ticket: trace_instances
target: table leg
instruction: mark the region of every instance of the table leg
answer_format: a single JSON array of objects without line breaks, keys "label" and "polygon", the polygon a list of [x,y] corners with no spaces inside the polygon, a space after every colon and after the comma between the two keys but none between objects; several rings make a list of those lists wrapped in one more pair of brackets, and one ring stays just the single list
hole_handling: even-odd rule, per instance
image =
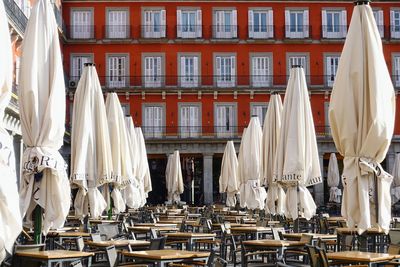
[{"label": "table leg", "polygon": [[187,249],[190,251],[192,251],[193,243],[193,238],[189,238],[187,245],[189,247]]}]

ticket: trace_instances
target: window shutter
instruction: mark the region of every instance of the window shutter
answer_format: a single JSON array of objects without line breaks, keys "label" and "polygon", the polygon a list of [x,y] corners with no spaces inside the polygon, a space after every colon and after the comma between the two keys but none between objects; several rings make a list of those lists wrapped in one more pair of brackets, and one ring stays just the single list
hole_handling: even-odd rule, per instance
[{"label": "window shutter", "polygon": [[326,10],[322,10],[322,36],[323,38],[327,38],[327,14]]},{"label": "window shutter", "polygon": [[394,38],[392,37],[396,38],[395,28],[394,25],[395,27],[395,22],[394,18],[395,12],[394,10],[390,10],[390,27],[391,37]]},{"label": "window shutter", "polygon": [[220,80],[221,80],[221,74],[222,76],[221,69],[221,57],[216,57],[216,74],[217,78],[216,76],[217,81]]},{"label": "window shutter", "polygon": [[341,27],[342,37],[345,38],[347,33],[347,12],[346,10],[342,10],[341,15],[341,22],[342,26]]},{"label": "window shutter", "polygon": [[200,8],[198,11],[197,9],[196,16],[196,22],[197,20],[196,29],[196,34],[197,34],[196,36],[200,38],[202,37],[202,11]]},{"label": "window shutter", "polygon": [[232,87],[235,83],[236,81],[235,77],[236,79],[236,75],[235,68],[236,70],[235,56],[231,56],[231,75],[232,79],[231,77]]},{"label": "window shutter", "polygon": [[271,8],[269,11],[268,9],[268,14],[267,35],[269,38],[273,38],[274,36],[274,26],[273,11]]},{"label": "window shutter", "polygon": [[164,38],[166,37],[166,10],[162,10],[160,11],[161,21],[161,37]]},{"label": "window shutter", "polygon": [[182,17],[181,19],[182,13],[180,9],[178,9],[177,12],[177,36],[178,38],[182,37],[181,32],[182,24],[181,26]]},{"label": "window shutter", "polygon": [[328,79],[326,79],[328,82],[328,86],[331,81],[332,69],[332,57],[328,56],[327,58],[326,56],[326,78]]},{"label": "window shutter", "polygon": [[290,34],[290,12],[289,10],[285,10],[285,37],[291,37]]},{"label": "window shutter", "polygon": [[304,32],[304,38],[309,38],[309,26],[310,28],[309,21],[309,10],[304,10],[303,21],[304,29],[303,34]]},{"label": "window shutter", "polygon": [[144,37],[146,38],[150,37],[151,27],[151,11],[145,11],[144,14],[144,25],[141,27],[143,27]]},{"label": "window shutter", "polygon": [[186,65],[185,61],[185,57],[183,56],[181,56],[180,59],[180,74],[179,74],[180,76],[181,86],[185,84],[186,80],[186,70],[185,65]]},{"label": "window shutter", "polygon": [[237,24],[238,26],[237,19],[237,10],[235,9],[236,10],[232,10],[232,19],[231,23],[232,31],[232,38],[237,38]]},{"label": "window shutter", "polygon": [[186,117],[187,108],[184,106],[182,106],[180,110],[181,112],[180,124],[181,128],[181,132],[184,132],[185,130],[186,125],[187,127],[187,115]]},{"label": "window shutter", "polygon": [[254,33],[253,16],[253,10],[250,10],[249,8],[248,13],[248,36],[249,38],[253,38],[254,37]]},{"label": "window shutter", "polygon": [[163,78],[162,75],[161,63],[162,59],[161,57],[157,57],[155,58],[156,62],[156,72],[157,78],[156,80],[159,84],[156,85],[161,86],[161,82]]},{"label": "window shutter", "polygon": [[197,87],[198,84],[199,74],[198,63],[199,65],[198,58],[199,57],[195,56],[193,58],[194,71],[193,76],[194,74],[194,82]]},{"label": "window shutter", "polygon": [[377,21],[378,27],[380,34],[381,38],[385,37],[384,36],[384,25],[383,10],[378,10],[377,13],[378,19]]}]

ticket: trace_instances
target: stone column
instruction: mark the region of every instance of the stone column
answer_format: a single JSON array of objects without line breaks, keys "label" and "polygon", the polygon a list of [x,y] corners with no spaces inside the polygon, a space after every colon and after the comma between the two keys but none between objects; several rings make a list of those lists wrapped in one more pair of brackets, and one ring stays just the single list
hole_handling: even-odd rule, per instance
[{"label": "stone column", "polygon": [[204,204],[212,204],[213,202],[213,154],[203,154],[203,188],[204,200]]},{"label": "stone column", "polygon": [[13,135],[13,142],[15,158],[15,166],[16,170],[17,180],[18,190],[20,186],[21,172],[21,166],[23,151],[23,143],[22,136],[17,134]]},{"label": "stone column", "polygon": [[[321,184],[314,185],[314,190],[315,202],[317,206],[321,206],[325,204],[324,201],[324,183],[319,183]],[[324,153],[320,152],[319,155],[319,159],[321,171],[321,175],[323,179],[323,182],[325,179],[323,169],[323,157]]]}]

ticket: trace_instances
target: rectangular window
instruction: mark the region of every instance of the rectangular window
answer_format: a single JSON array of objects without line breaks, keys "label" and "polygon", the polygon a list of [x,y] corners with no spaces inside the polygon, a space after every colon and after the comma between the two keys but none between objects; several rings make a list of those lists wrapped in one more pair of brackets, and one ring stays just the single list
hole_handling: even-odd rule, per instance
[{"label": "rectangular window", "polygon": [[120,88],[128,86],[128,84],[127,79],[128,81],[127,73],[128,73],[127,69],[128,63],[127,56],[109,56],[108,59],[108,87],[115,88]]},{"label": "rectangular window", "polygon": [[92,63],[93,61],[92,56],[88,55],[73,55],[71,58],[71,67],[70,80],[77,81],[75,82],[79,81],[80,77],[82,74],[85,62],[86,63]]},{"label": "rectangular window", "polygon": [[392,10],[390,11],[391,19],[391,37],[394,38],[400,38],[400,10]]},{"label": "rectangular window", "polygon": [[199,64],[199,57],[197,56],[181,56],[180,59],[180,85],[183,87],[197,87],[199,84],[199,72],[198,68]]},{"label": "rectangular window", "polygon": [[252,85],[255,87],[264,87],[269,86],[271,85],[270,68],[270,64],[269,60],[270,58],[266,56],[253,56],[252,59],[252,69],[251,74],[252,72]]},{"label": "rectangular window", "polygon": [[73,39],[93,39],[94,37],[94,32],[93,30],[94,28],[92,24],[93,17],[92,16],[92,10],[73,10],[72,13],[72,25],[70,31],[72,40]]},{"label": "rectangular window", "polygon": [[373,14],[379,31],[381,38],[384,38],[384,23],[383,10],[373,10]]},{"label": "rectangular window", "polygon": [[251,109],[251,115],[253,116],[257,116],[259,118],[260,124],[262,127],[264,122],[266,113],[268,108],[266,104],[252,104]]},{"label": "rectangular window", "polygon": [[144,18],[143,35],[141,35],[145,38],[165,38],[166,36],[166,10],[162,9],[163,10],[145,10],[144,13]]},{"label": "rectangular window", "polygon": [[292,68],[293,65],[301,65],[304,69],[306,72],[306,56],[290,56],[289,59],[289,69]]},{"label": "rectangular window", "polygon": [[144,131],[144,135],[148,138],[161,138],[163,133],[163,106],[159,105],[154,105],[156,106],[145,106],[144,109],[144,125],[143,129]]},{"label": "rectangular window", "polygon": [[326,62],[326,85],[330,87],[332,87],[334,82],[337,71],[338,66],[339,62],[339,56],[328,56],[325,58]]},{"label": "rectangular window", "polygon": [[107,13],[107,18],[108,24],[106,27],[106,34],[107,38],[116,39],[124,39],[129,37],[129,30],[128,15],[128,11],[126,10],[109,10]]},{"label": "rectangular window", "polygon": [[182,105],[180,108],[180,134],[182,138],[189,138],[198,137],[200,133],[201,128],[200,107],[197,105]]},{"label": "rectangular window", "polygon": [[400,87],[400,56],[394,56],[393,59],[393,79],[395,87]]},{"label": "rectangular window", "polygon": [[248,27],[249,25],[249,38],[273,38],[273,13],[272,9],[268,10],[249,10],[248,16],[249,18]]},{"label": "rectangular window", "polygon": [[323,38],[345,38],[347,33],[347,15],[346,10],[322,10],[322,22],[323,34]]},{"label": "rectangular window", "polygon": [[144,71],[145,75],[144,79],[145,83],[145,87],[161,87],[162,85],[162,57],[160,56],[146,56],[144,59]]},{"label": "rectangular window", "polygon": [[178,9],[177,12],[177,37],[180,38],[201,38],[202,36],[202,15],[201,10],[182,10]]},{"label": "rectangular window", "polygon": [[231,87],[235,86],[236,76],[236,63],[235,56],[217,56],[215,66],[216,64],[216,83],[218,87]]},{"label": "rectangular window", "polygon": [[236,126],[234,122],[235,116],[235,106],[232,104],[219,104],[217,105],[216,106],[216,115],[215,124],[216,132],[218,137],[231,137],[235,134]]},{"label": "rectangular window", "polygon": [[214,19],[215,23],[214,30],[214,37],[217,38],[237,38],[237,11],[235,10],[217,10],[214,14]]},{"label": "rectangular window", "polygon": [[308,38],[309,36],[309,15],[308,10],[285,10],[286,38]]}]

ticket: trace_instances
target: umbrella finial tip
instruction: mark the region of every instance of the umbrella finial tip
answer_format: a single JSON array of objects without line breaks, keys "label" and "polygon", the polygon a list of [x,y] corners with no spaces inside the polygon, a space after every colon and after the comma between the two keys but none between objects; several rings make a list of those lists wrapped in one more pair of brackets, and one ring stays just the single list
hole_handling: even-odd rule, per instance
[{"label": "umbrella finial tip", "polygon": [[354,5],[367,5],[372,1],[370,0],[356,0],[354,3]]},{"label": "umbrella finial tip", "polygon": [[95,66],[95,63],[93,63],[87,62],[89,63],[84,63],[84,66]]},{"label": "umbrella finial tip", "polygon": [[299,64],[295,65],[292,65],[291,68],[303,68],[303,66]]}]

